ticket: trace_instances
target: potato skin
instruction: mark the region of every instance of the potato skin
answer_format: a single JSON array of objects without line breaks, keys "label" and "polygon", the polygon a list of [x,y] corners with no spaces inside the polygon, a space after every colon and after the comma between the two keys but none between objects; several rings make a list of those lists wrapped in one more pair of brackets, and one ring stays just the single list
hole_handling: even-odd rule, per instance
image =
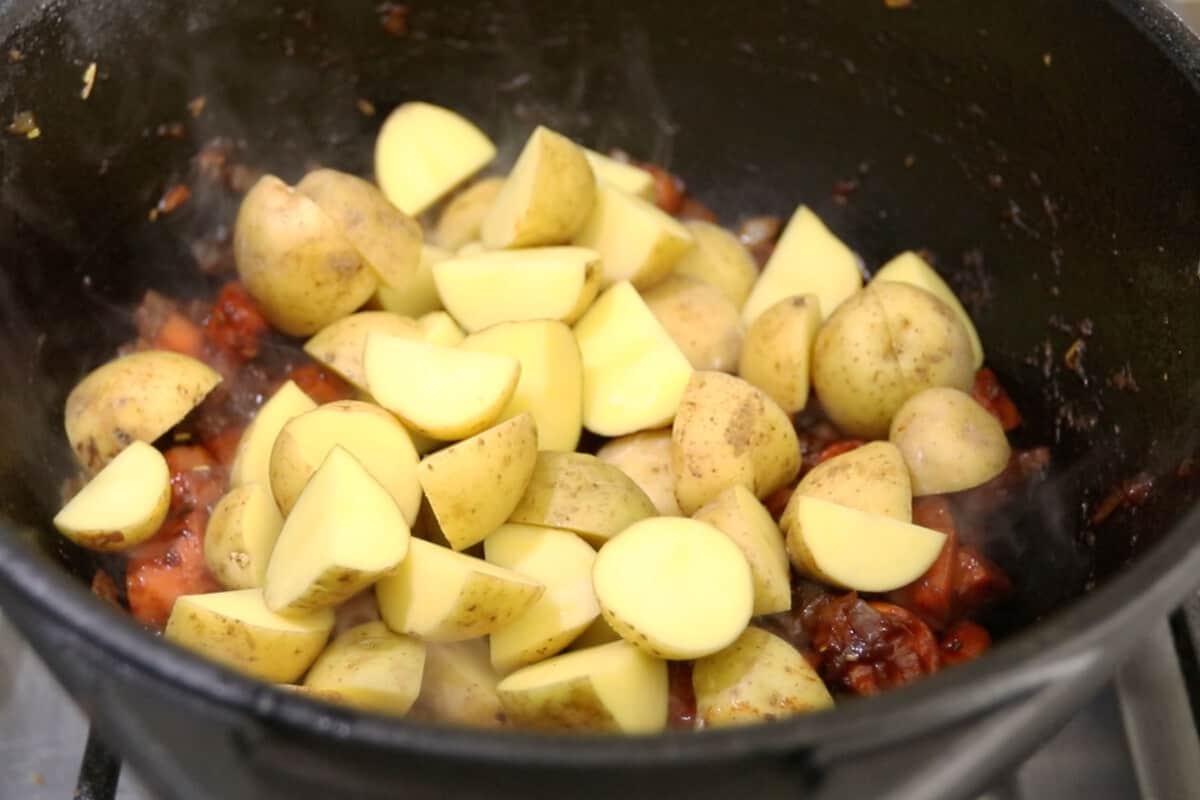
[{"label": "potato skin", "polygon": [[737,371],[740,376],[766,393],[787,413],[793,414],[805,409],[809,397],[812,349],[822,319],[817,295],[808,294],[788,297],[768,308],[746,330]]},{"label": "potato skin", "polygon": [[436,228],[436,238],[438,245],[450,250],[457,250],[479,238],[482,221],[504,184],[503,177],[494,176],[479,180],[456,195],[446,204],[439,217]]},{"label": "potato skin", "polygon": [[888,437],[902,455],[911,476],[913,494],[918,496],[955,492],[975,487],[992,479],[1005,468],[1011,455],[1011,449],[1000,422],[969,395],[956,389],[937,387],[923,391],[909,399],[896,414]]},{"label": "potato skin", "polygon": [[742,331],[739,312],[720,290],[695,278],[673,276],[642,294],[647,306],[667,331],[695,369],[732,372],[736,369],[742,346]]},{"label": "potato skin", "polygon": [[665,428],[631,434],[610,440],[596,452],[597,458],[620,469],[634,481],[646,494],[661,516],[683,516],[673,492],[675,481],[671,466],[671,429]]},{"label": "potato skin", "polygon": [[708,283],[718,289],[739,311],[748,297],[759,274],[759,270],[753,258],[734,234],[714,224],[699,220],[690,220],[684,223],[693,236],[695,246],[676,263],[674,274],[693,277]]},{"label": "potato skin", "polygon": [[813,497],[911,523],[912,487],[903,455],[895,445],[888,442],[873,442],[832,458],[814,467],[799,483],[793,495]]}]

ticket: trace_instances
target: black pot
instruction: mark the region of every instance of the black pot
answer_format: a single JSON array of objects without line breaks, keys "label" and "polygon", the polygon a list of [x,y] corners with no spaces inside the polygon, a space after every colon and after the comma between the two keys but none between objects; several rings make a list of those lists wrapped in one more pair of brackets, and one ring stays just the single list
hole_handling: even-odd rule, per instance
[{"label": "black pot", "polygon": [[[5,111],[33,110],[41,137],[5,135],[0,143],[0,312],[0,601],[106,737],[162,797],[620,796],[964,798],[1039,745],[1132,651],[1144,631],[1182,599],[1200,573],[1199,477],[1184,460],[1195,451],[1200,370],[1200,49],[1181,23],[1159,5],[1141,0],[980,0],[889,9],[883,0],[816,0],[746,4],[677,2],[413,3],[405,37],[383,31],[375,2],[10,2],[0,10],[4,49],[17,49],[0,88]],[[146,216],[166,187],[186,177],[197,144],[217,134],[246,140],[244,160],[296,179],[308,160],[366,173],[377,119],[355,110],[360,97],[382,110],[413,97],[453,104],[497,137],[509,157],[533,123],[546,122],[601,148],[616,146],[671,166],[726,220],[810,203],[872,268],[903,248],[927,247],[974,312],[992,364],[1026,413],[1025,441],[1056,445],[1055,475],[1045,488],[992,522],[988,549],[1017,578],[1017,599],[992,622],[1005,638],[986,658],[877,699],[845,703],[833,712],[739,730],[633,738],[559,738],[441,728],[332,708],[240,677],[153,639],[86,592],[87,558],[45,531],[72,463],[60,422],[65,391],[131,333],[129,310],[147,287],[200,295],[211,288],[193,265],[188,242],[231,216],[235,204],[197,196],[183,211],[152,223]],[[1142,471],[1156,478],[1150,501],[1092,524],[1094,509],[1115,485]],[[89,99],[80,99],[81,73],[94,60],[101,75]],[[192,120],[186,103],[200,94],[208,99],[203,114]],[[174,120],[186,123],[183,140],[156,131]],[[1078,339],[1085,349],[1069,370],[1063,354]],[[1114,376],[1126,366],[1138,389]]]}]

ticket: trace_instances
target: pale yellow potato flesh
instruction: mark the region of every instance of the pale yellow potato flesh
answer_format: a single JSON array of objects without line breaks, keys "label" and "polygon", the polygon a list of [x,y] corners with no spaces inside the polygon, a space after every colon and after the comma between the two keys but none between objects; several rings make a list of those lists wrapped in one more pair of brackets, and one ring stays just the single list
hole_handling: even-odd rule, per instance
[{"label": "pale yellow potato flesh", "polygon": [[75,543],[87,549],[108,552],[128,549],[153,536],[165,519],[171,499],[170,473],[164,456],[152,446],[140,441],[134,441],[118,454],[77,493],[55,516],[53,522],[58,531]]},{"label": "pale yellow potato flesh", "polygon": [[690,220],[684,223],[694,239],[694,247],[684,254],[676,264],[674,270],[675,275],[696,278],[718,289],[740,312],[759,276],[758,266],[752,255],[733,233],[717,225],[701,220]]},{"label": "pale yellow potato flesh", "polygon": [[460,258],[478,255],[490,251],[480,241],[474,241],[466,244],[459,248],[453,253],[454,257]]},{"label": "pale yellow potato flesh", "polygon": [[569,325],[575,322],[593,302],[599,289],[600,263],[598,253],[583,247],[540,247],[519,250],[490,251],[468,256],[460,256],[440,262],[433,267],[433,274],[440,298],[445,307],[468,332],[473,333],[499,323],[541,319],[561,321]]},{"label": "pale yellow potato flesh", "polygon": [[789,416],[763,392],[742,379],[716,372],[696,372],[687,386],[672,428],[672,470],[675,476],[675,496],[684,514],[692,514],[730,486],[744,485],[760,500],[791,481],[798,475],[801,459],[799,443]]},{"label": "pale yellow potato flesh", "polygon": [[570,645],[568,650],[578,650],[622,640],[620,636],[608,623],[602,616],[598,616]]},{"label": "pale yellow potato flesh", "polygon": [[584,155],[593,171],[597,184],[611,186],[648,201],[654,201],[656,196],[655,180],[653,175],[648,171],[632,164],[623,162],[584,147]]},{"label": "pale yellow potato flesh", "polygon": [[714,728],[749,724],[779,719],[834,707],[834,701],[822,680],[800,652],[784,640],[760,628],[750,627],[726,649],[697,661],[692,671],[698,723],[703,727]]},{"label": "pale yellow potato flesh", "polygon": [[346,449],[334,446],[304,488],[282,527],[270,556],[264,580],[264,598],[268,608],[279,613],[294,614],[335,607],[375,582],[379,577],[393,570],[409,553],[410,529],[400,508],[391,495]]},{"label": "pale yellow potato flesh", "polygon": [[459,440],[483,431],[498,419],[514,394],[521,372],[521,362],[508,356],[436,345],[425,342],[384,335],[370,335],[363,356],[369,391],[380,405],[395,414],[409,427],[427,436],[443,440]]},{"label": "pale yellow potato flesh", "polygon": [[390,202],[406,214],[417,216],[493,160],[497,149],[489,138],[468,120],[451,110],[423,102],[408,102],[394,109],[384,122],[375,143],[374,166],[376,181]]},{"label": "pale yellow potato flesh", "polygon": [[693,246],[692,235],[683,224],[660,209],[654,203],[603,183],[596,189],[595,202],[585,223],[575,236],[575,244],[595,250],[600,254],[602,265],[602,285],[606,286],[628,280],[639,289],[649,289],[666,278],[678,262]]},{"label": "pale yellow potato flesh", "polygon": [[340,401],[320,406],[285,423],[275,440],[270,458],[270,483],[275,500],[284,514],[288,514],[310,478],[335,446],[344,448],[392,495],[409,525],[415,520],[420,505],[421,491],[416,475],[418,457],[408,432],[391,414],[371,404],[358,401]]},{"label": "pale yellow potato flesh", "polygon": [[543,660],[560,652],[599,616],[600,611],[592,584],[592,571],[596,557],[596,551],[575,533],[566,530],[521,524],[508,524],[499,528],[484,541],[484,553],[487,561],[539,581],[547,588],[540,598],[510,624],[492,633],[490,637],[490,656],[493,665],[501,674]]},{"label": "pale yellow potato flesh", "polygon": [[734,372],[737,368],[743,340],[743,332],[738,311],[718,289],[694,278],[683,276],[670,276],[654,287],[642,293],[645,303],[695,369]]},{"label": "pale yellow potato flesh", "polygon": [[691,518],[713,526],[728,536],[741,550],[750,569],[754,590],[753,614],[757,615],[770,614],[790,610],[792,606],[789,561],[783,535],[768,511],[745,486],[737,485],[724,491],[694,514]]},{"label": "pale yellow potato flesh", "polygon": [[598,434],[611,437],[664,426],[673,420],[692,372],[691,364],[630,283],[620,282],[611,287],[600,296],[574,328],[583,364],[583,422],[585,427]]},{"label": "pale yellow potato flesh", "polygon": [[378,283],[377,275],[342,232],[341,227],[310,198],[270,174],[261,178],[243,198],[236,220],[233,239],[233,250],[239,277],[273,327],[291,336],[308,336],[362,306],[374,292]]},{"label": "pale yellow potato flesh", "polygon": [[499,418],[508,419],[524,412],[532,414],[536,423],[539,450],[573,451],[578,445],[582,428],[583,372],[579,347],[571,330],[563,323],[551,320],[533,320],[522,322],[502,323],[470,335],[460,345],[462,349],[499,354],[517,359],[521,366],[520,377],[512,397]]},{"label": "pale yellow potato flesh", "polygon": [[392,286],[380,283],[372,297],[371,302],[372,307],[404,316],[416,318],[432,311],[440,310],[442,307],[433,278],[432,270],[433,264],[451,257],[452,253],[430,245],[423,245],[417,268],[409,280],[397,286]]},{"label": "pale yellow potato flesh", "polygon": [[412,338],[423,338],[424,332],[415,320],[386,311],[361,311],[342,318],[323,328],[306,342],[303,349],[314,359],[332,370],[360,391],[367,392],[363,360],[366,340],[369,334],[375,333]]},{"label": "pale yellow potato flesh", "polygon": [[911,515],[913,491],[908,469],[901,451],[890,442],[872,442],[820,463],[805,475],[797,486],[792,496],[813,497],[904,522],[911,522]]},{"label": "pale yellow potato flesh", "polygon": [[545,730],[584,731],[636,734],[652,734],[665,729],[668,712],[668,680],[666,664],[622,640],[592,648],[567,653],[518,670],[500,682],[497,689],[504,710],[510,720],[519,726]]},{"label": "pale yellow potato flesh", "polygon": [[230,486],[234,488],[253,483],[261,483],[271,492],[271,471],[270,466],[272,451],[277,438],[286,423],[295,418],[317,408],[317,404],[292,381],[288,380],[263,404],[241,436],[230,471]]},{"label": "pale yellow potato flesh", "polygon": [[407,557],[393,573],[381,579],[376,585],[376,594],[382,618],[392,630],[435,642],[455,642],[487,635],[509,624],[527,610],[543,594],[544,586],[539,582],[482,560],[418,539],[412,539]]},{"label": "pale yellow potato flesh", "polygon": [[805,206],[800,206],[789,221],[763,271],[742,308],[742,320],[748,326],[772,305],[792,295],[816,294],[821,312],[827,319],[846,300],[862,288],[862,279],[857,256],[827,228],[817,215]]},{"label": "pale yellow potato flesh", "polygon": [[863,592],[887,592],[909,584],[925,573],[939,555],[946,537],[941,532],[812,497],[794,495],[789,504],[789,512],[781,520],[792,564],[801,575],[831,586]]},{"label": "pale yellow potato flesh", "polygon": [[505,182],[503,177],[490,177],[479,180],[456,195],[447,203],[439,216],[435,231],[435,237],[439,246],[451,250],[456,250],[465,245],[479,239],[482,222]]},{"label": "pale yellow potato flesh", "polygon": [[524,495],[509,517],[510,522],[566,529],[576,532],[594,544],[602,543],[635,522],[656,515],[655,507],[643,491],[619,469],[588,454],[571,452],[541,451]]},{"label": "pale yellow potato flesh", "polygon": [[67,437],[79,463],[89,472],[97,472],[134,440],[151,443],[175,426],[222,381],[216,371],[194,358],[169,351],[150,350],[137,352],[111,360],[86,375],[70,392],[65,405],[64,424]]},{"label": "pale yellow potato flesh", "polygon": [[241,589],[258,588],[263,585],[270,556],[283,525],[283,519],[266,483],[251,483],[231,489],[215,506],[207,524],[203,545],[205,562],[212,575],[224,589]]},{"label": "pale yellow potato flesh", "polygon": [[425,457],[418,466],[417,475],[443,535],[454,550],[463,550],[483,540],[502,526],[522,498],[533,473],[537,457],[537,426],[529,413],[523,413],[470,438]]},{"label": "pale yellow potato flesh", "polygon": [[357,708],[391,714],[405,715],[415,703],[421,688],[426,656],[426,645],[419,640],[394,633],[381,622],[368,622],[343,632],[328,645],[305,676],[304,686],[312,692],[336,694],[336,701]]},{"label": "pale yellow potato flesh", "polygon": [[645,493],[660,516],[683,516],[674,493],[675,480],[671,465],[671,429],[665,428],[631,434],[607,442],[596,453],[597,458],[620,469]]},{"label": "pale yellow potato flesh", "polygon": [[754,588],[751,570],[739,546],[725,533],[706,523],[684,518],[660,517],[638,521],[604,544],[598,553],[593,572],[593,584],[604,618],[622,638],[653,656],[668,659],[695,659],[716,652],[730,645],[746,627],[753,613]]},{"label": "pale yellow potato flesh", "polygon": [[422,333],[422,338],[431,343],[448,347],[457,347],[464,339],[466,334],[446,311],[434,311],[424,315],[417,321]]},{"label": "pale yellow potato flesh", "polygon": [[956,295],[928,262],[919,255],[911,251],[907,251],[898,255],[886,264],[874,275],[873,280],[899,282],[909,284],[933,294],[950,308],[959,319],[968,335],[976,369],[982,367],[984,360],[984,353],[981,339],[973,322]]},{"label": "pale yellow potato flesh", "polygon": [[321,653],[333,628],[334,616],[332,610],[325,609],[298,616],[284,616],[271,611],[266,605],[260,588],[180,596],[174,603],[164,633],[165,639],[242,673],[273,683],[290,683],[300,678]]},{"label": "pale yellow potato flesh", "polygon": [[540,125],[531,134],[500,191],[491,205],[481,224],[480,240],[488,250],[567,244],[584,223],[592,209],[596,189],[594,175],[581,149],[564,136]]},{"label": "pale yellow potato flesh", "polygon": [[809,397],[812,351],[821,322],[818,297],[810,294],[785,298],[766,310],[749,326],[743,340],[737,372],[741,377],[765,392],[787,413],[794,414],[806,408]]},{"label": "pale yellow potato flesh", "polygon": [[428,643],[421,691],[413,710],[413,716],[444,722],[450,722],[473,727],[490,728],[500,727],[504,721],[504,714],[496,689],[499,677],[490,663],[488,645],[483,638],[453,643]]},{"label": "pale yellow potato flesh", "polygon": [[1000,422],[970,395],[957,389],[941,387],[924,390],[910,398],[899,410],[893,419],[889,437],[911,476],[913,494],[919,496],[957,492],[979,486],[1000,474],[1009,463],[1011,448]]}]

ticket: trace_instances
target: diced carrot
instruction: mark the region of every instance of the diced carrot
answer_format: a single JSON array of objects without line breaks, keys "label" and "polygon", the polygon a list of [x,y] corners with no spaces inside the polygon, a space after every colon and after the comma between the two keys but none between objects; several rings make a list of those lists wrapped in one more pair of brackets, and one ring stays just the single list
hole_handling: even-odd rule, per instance
[{"label": "diced carrot", "polygon": [[206,448],[197,445],[174,446],[164,453],[170,471],[172,489],[171,512],[176,513],[197,509],[208,510],[219,500],[224,491],[224,473],[221,466]]},{"label": "diced carrot", "polygon": [[832,443],[823,448],[819,453],[817,457],[816,463],[819,464],[838,456],[856,449],[862,446],[865,442],[855,439],[843,439]]},{"label": "diced carrot", "polygon": [[661,167],[651,163],[642,163],[638,165],[651,173],[655,182],[655,200],[660,209],[671,215],[679,213],[684,204],[685,187],[681,179]]},{"label": "diced carrot", "polygon": [[971,621],[963,620],[955,624],[943,634],[940,644],[940,653],[943,666],[950,666],[978,658],[990,647],[991,637],[985,628]]},{"label": "diced carrot", "polygon": [[773,518],[778,522],[786,508],[795,489],[795,485],[788,485],[776,490],[772,493],[763,501],[766,508]]},{"label": "diced carrot", "polygon": [[232,464],[245,426],[231,426],[218,434],[203,441],[204,446],[209,450],[220,465],[227,468]]},{"label": "diced carrot", "polygon": [[352,387],[336,375],[315,363],[307,363],[292,370],[288,377],[293,381],[318,404],[323,404],[351,398],[353,394]]},{"label": "diced carrot", "polygon": [[197,510],[168,520],[156,536],[130,552],[126,572],[126,591],[132,616],[144,624],[159,628],[165,625],[174,602],[179,596],[216,591],[220,588],[208,572],[203,555],[203,536],[208,517],[208,512]]},{"label": "diced carrot", "polygon": [[998,419],[1005,431],[1010,431],[1020,426],[1022,419],[1017,408],[993,371],[989,368],[983,367],[977,371],[972,389],[972,397]]},{"label": "diced carrot", "polygon": [[176,312],[168,315],[155,335],[151,345],[156,349],[169,350],[199,359],[203,358],[204,346],[204,335],[200,327],[183,315]]},{"label": "diced carrot", "polygon": [[241,283],[233,281],[223,286],[205,323],[205,333],[210,341],[220,349],[243,360],[253,359],[258,353],[261,337],[270,329],[266,319]]},{"label": "diced carrot", "polygon": [[685,197],[679,210],[676,215],[680,220],[699,220],[715,224],[717,223],[718,219],[715,213],[704,204],[691,197]]}]

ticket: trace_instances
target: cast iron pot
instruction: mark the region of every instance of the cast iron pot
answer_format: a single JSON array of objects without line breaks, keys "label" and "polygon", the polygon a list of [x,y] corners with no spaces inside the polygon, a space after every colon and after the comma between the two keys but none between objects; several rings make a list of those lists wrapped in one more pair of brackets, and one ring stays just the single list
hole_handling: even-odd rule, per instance
[{"label": "cast iron pot", "polygon": [[[1180,22],[1158,4],[1135,0],[921,0],[895,11],[882,0],[817,0],[761,3],[641,2],[412,3],[404,37],[385,32],[375,2],[9,2],[0,11],[4,50],[15,49],[0,84],[4,113],[33,110],[41,136],[5,135],[0,143],[0,312],[0,602],[112,744],[163,798],[632,796],[949,798],[968,796],[1038,746],[1135,649],[1141,633],[1184,598],[1200,571],[1200,518],[1192,509],[1200,484],[1186,466],[1195,446],[1200,332],[1200,50]],[[129,312],[147,287],[187,296],[212,291],[193,264],[189,243],[231,217],[236,202],[198,196],[180,211],[151,223],[146,214],[168,186],[185,179],[198,144],[218,134],[246,140],[241,159],[296,180],[308,160],[366,173],[378,118],[359,113],[360,97],[383,111],[413,97],[454,105],[495,135],[509,159],[532,124],[544,121],[599,148],[617,146],[672,167],[726,220],[810,204],[873,268],[901,249],[927,247],[974,312],[992,364],[1027,415],[1021,440],[1056,445],[1052,481],[992,521],[988,549],[1018,581],[1016,597],[990,621],[1003,640],[986,658],[874,700],[845,702],[834,712],[738,730],[632,738],[549,737],[440,728],[335,709],[249,681],[154,639],[88,593],[89,560],[46,531],[71,463],[60,420],[64,396],[76,380],[132,335]],[[1112,487],[1142,471],[1156,478],[1150,500],[1094,524],[1088,520]],[[81,74],[93,60],[100,76],[89,98],[80,99]],[[158,134],[158,125],[185,122],[183,139]],[[186,103],[202,94],[207,106],[194,120]]]}]

